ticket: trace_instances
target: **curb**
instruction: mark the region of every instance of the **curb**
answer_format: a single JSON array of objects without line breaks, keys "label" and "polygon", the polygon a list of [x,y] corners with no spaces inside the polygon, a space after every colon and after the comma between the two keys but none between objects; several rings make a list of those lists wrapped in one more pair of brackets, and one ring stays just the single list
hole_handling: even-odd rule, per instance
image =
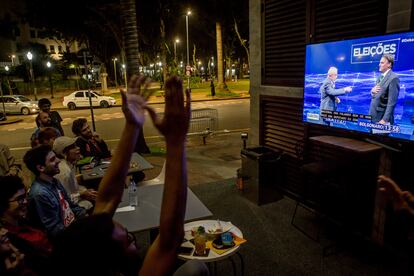
[{"label": "curb", "polygon": [[9,120],[1,121],[0,120],[0,125],[6,125],[16,123],[23,121],[23,119],[7,119]]}]

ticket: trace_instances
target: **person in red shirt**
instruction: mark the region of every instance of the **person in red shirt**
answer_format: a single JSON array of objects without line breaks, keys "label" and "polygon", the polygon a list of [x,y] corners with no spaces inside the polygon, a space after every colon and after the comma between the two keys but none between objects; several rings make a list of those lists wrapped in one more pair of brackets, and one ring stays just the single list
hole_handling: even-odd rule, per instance
[{"label": "person in red shirt", "polygon": [[38,229],[29,226],[26,220],[27,210],[27,196],[25,187],[21,179],[15,176],[4,176],[0,178],[0,186],[2,191],[0,194],[0,220],[3,228],[7,229],[8,233],[8,237],[14,246],[15,245],[25,256],[25,265],[26,265],[36,272],[43,275],[47,267],[52,250],[52,246],[45,233]]}]

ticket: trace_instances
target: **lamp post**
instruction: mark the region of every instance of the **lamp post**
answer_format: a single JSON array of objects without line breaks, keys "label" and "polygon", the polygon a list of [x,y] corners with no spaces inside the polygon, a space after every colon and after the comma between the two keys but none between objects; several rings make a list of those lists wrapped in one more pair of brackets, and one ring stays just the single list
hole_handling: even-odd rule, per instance
[{"label": "lamp post", "polygon": [[125,64],[122,64],[123,71],[124,75],[125,85],[125,89],[127,89],[127,79],[126,68]]},{"label": "lamp post", "polygon": [[115,87],[117,87],[117,77],[116,68],[116,64],[117,58],[115,58],[113,59],[114,69],[114,73],[115,83]]},{"label": "lamp post", "polygon": [[187,88],[190,88],[190,79],[191,71],[188,70],[189,66],[190,68],[189,55],[189,32],[188,28],[189,22],[189,15],[191,15],[191,11],[189,9],[186,14],[186,35],[187,53],[187,61],[186,72],[187,76],[188,84]]},{"label": "lamp post", "polygon": [[37,90],[35,82],[35,78],[33,69],[32,60],[33,56],[31,52],[29,51],[26,56],[29,61],[30,65],[30,74],[32,81],[33,85],[34,97],[37,102]]},{"label": "lamp post", "polygon": [[[3,115],[0,119],[3,120],[7,120],[4,101],[3,95],[3,91],[1,85],[1,81],[0,83],[0,87],[1,99],[3,110],[3,114],[1,115]],[[8,66],[5,66],[6,73],[7,72],[8,72],[9,69]]]},{"label": "lamp post", "polygon": [[51,66],[52,66],[50,62],[48,61],[46,64],[46,65],[48,69],[48,76],[50,87],[51,96],[52,100],[54,98],[53,89],[53,85],[51,75]]},{"label": "lamp post", "polygon": [[179,38],[175,39],[174,44],[174,60],[176,67],[177,65],[177,44],[181,41],[178,39]]}]

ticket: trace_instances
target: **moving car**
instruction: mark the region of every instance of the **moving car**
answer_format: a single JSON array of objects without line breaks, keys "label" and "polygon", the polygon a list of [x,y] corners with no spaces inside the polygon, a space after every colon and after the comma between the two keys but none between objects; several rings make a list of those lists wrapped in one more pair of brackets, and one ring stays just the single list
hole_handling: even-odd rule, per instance
[{"label": "moving car", "polygon": [[[83,91],[76,91],[67,96],[66,95],[63,99],[63,106],[65,106],[71,110],[73,110],[77,108],[78,107],[89,107],[89,92],[86,90]],[[91,92],[91,96],[92,106],[99,106],[105,108],[107,108],[111,106],[116,104],[116,100],[112,97],[106,96],[101,96],[98,92],[94,91],[89,91]]]},{"label": "moving car", "polygon": [[37,101],[33,101],[30,99],[22,95],[8,95],[0,97],[0,112],[4,111],[3,110],[3,101],[4,103],[4,107],[6,114],[9,113],[14,113],[26,115],[39,112]]}]

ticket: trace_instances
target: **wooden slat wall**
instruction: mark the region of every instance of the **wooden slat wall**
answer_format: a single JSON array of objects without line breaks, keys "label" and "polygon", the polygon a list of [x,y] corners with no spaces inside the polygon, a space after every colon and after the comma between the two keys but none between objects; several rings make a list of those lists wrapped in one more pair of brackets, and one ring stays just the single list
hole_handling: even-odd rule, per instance
[{"label": "wooden slat wall", "polygon": [[315,24],[312,42],[322,42],[371,36],[380,35],[385,33],[387,20],[388,1],[380,0],[362,0],[358,1],[350,0],[339,0],[335,1],[327,0],[314,0],[314,20]]},{"label": "wooden slat wall", "polygon": [[260,96],[260,105],[261,115],[260,113],[261,130],[260,143],[267,147],[280,150],[284,153],[283,164],[284,166],[285,180],[281,188],[293,197],[297,197],[303,192],[301,176],[298,172],[302,164],[301,156],[297,151],[298,145],[302,144],[304,137],[304,126],[302,122],[302,99],[285,97]]},{"label": "wooden slat wall", "polygon": [[380,0],[339,0],[335,1],[327,0],[263,0],[262,22],[263,26],[262,65],[262,83],[268,85],[274,85],[296,87],[303,87],[306,43],[315,43],[371,36],[385,34],[388,8],[388,1]]},{"label": "wooden slat wall", "polygon": [[263,41],[263,65],[262,80],[263,84],[270,84],[299,87],[303,85],[303,81],[306,33],[306,0],[264,0],[263,5],[263,21],[264,26]]}]

